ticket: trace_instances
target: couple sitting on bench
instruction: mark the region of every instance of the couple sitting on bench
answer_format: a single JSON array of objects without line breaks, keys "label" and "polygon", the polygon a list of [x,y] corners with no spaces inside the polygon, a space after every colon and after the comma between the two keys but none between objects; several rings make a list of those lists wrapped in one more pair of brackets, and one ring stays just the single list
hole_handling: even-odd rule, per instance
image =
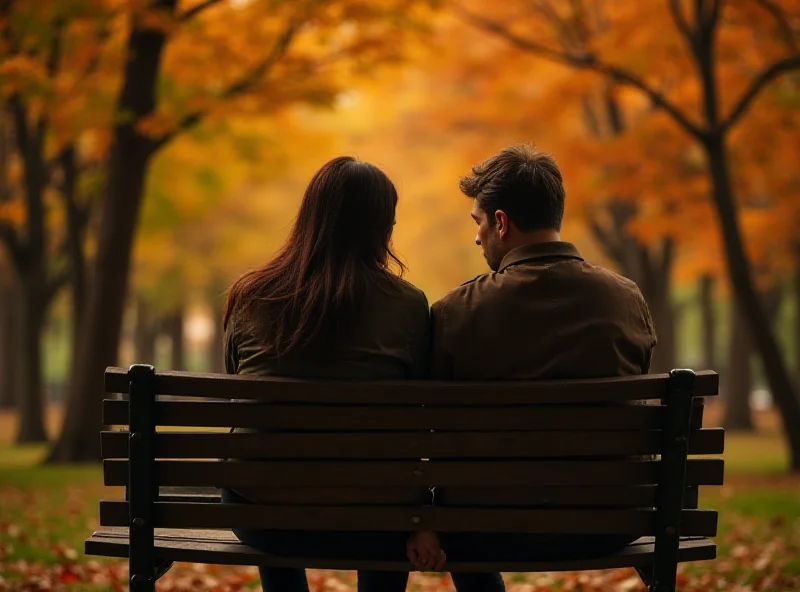
[{"label": "couple sitting on bench", "polygon": [[[525,144],[507,148],[474,168],[461,182],[461,191],[474,200],[471,215],[478,227],[475,239],[492,271],[456,288],[430,308],[423,292],[399,277],[404,268],[390,248],[398,193],[390,179],[374,165],[343,156],[327,163],[310,181],[288,242],[270,262],[238,279],[230,290],[224,316],[226,372],[243,375],[333,379],[527,380],[624,376],[647,373],[656,339],[648,307],[635,283],[584,261],[574,246],[559,239],[565,198],[560,171],[552,158]],[[242,542],[272,553],[306,556],[341,553],[402,557],[404,552],[416,570],[443,570],[449,560],[505,558],[551,558],[615,552],[636,537],[546,537],[434,533],[332,533],[235,530]],[[260,569],[263,589],[270,592],[308,591],[305,570],[267,567]],[[405,590],[408,572],[359,572],[359,590],[389,592]],[[505,590],[499,573],[452,573],[458,592]],[[259,490],[223,490],[223,502],[259,503]]]}]

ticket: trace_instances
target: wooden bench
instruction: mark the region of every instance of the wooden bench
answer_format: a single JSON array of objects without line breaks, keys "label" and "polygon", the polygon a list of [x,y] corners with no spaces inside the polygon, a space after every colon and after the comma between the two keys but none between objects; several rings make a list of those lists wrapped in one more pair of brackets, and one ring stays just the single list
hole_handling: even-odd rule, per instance
[{"label": "wooden bench", "polygon": [[[287,557],[266,554],[239,542],[229,530],[238,527],[313,530],[414,531],[565,534],[621,534],[642,537],[614,555],[567,561],[448,562],[448,571],[527,572],[635,567],[651,591],[675,590],[677,563],[715,558],[716,511],[697,509],[698,486],[723,483],[723,460],[706,456],[722,454],[725,433],[720,429],[702,429],[703,398],[718,394],[717,373],[680,370],[665,375],[568,381],[481,383],[408,382],[324,382],[155,371],[151,366],[134,365],[128,370],[110,367],[104,376],[107,393],[127,393],[128,399],[104,400],[104,423],[131,429],[101,433],[105,485],[127,487],[127,499],[100,502],[100,528],[85,543],[86,554],[130,558],[131,591],[150,590],[172,561],[340,569],[410,570],[408,561]],[[269,505],[221,504],[218,492],[198,494],[194,488],[262,487]],[[229,433],[230,427],[263,428],[271,433]],[[196,431],[156,431],[159,426],[184,426]],[[179,397],[223,398],[227,401],[183,400]],[[247,462],[218,462],[220,458],[258,459]],[[632,400],[649,400],[651,405],[629,405]],[[436,487],[435,505],[431,506],[430,486]],[[173,395],[172,401],[160,401],[157,395]],[[654,460],[630,460],[632,454]]]}]

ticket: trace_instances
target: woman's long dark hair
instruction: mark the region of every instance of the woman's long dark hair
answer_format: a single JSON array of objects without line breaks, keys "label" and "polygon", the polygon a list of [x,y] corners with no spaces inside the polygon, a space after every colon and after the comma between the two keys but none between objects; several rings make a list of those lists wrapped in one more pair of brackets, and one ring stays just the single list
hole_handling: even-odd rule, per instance
[{"label": "woman's long dark hair", "polygon": [[235,312],[237,324],[279,355],[312,346],[329,344],[352,322],[370,286],[376,285],[383,290],[392,288],[390,262],[396,262],[401,276],[405,268],[391,250],[390,242],[398,194],[391,180],[376,166],[348,157],[338,157],[328,162],[315,174],[306,190],[296,221],[286,243],[271,261],[239,278],[229,290],[223,320],[225,329]]}]

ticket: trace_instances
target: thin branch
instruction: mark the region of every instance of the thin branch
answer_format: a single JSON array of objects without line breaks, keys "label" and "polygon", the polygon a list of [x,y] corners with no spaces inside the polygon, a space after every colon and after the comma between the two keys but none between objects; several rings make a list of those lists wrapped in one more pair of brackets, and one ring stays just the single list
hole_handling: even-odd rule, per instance
[{"label": "thin branch", "polygon": [[[63,17],[58,17],[53,26],[52,42],[46,64],[47,75],[50,80],[54,80],[60,64],[62,51],[62,44],[66,22]],[[36,144],[36,149],[39,150],[43,147],[45,135],[49,118],[50,109],[42,109],[36,121],[35,136],[33,139]]]},{"label": "thin branch", "polygon": [[702,25],[706,34],[710,34],[718,24],[721,8],[722,0],[710,0],[711,4],[710,9],[706,8],[707,5],[703,4]]},{"label": "thin branch", "polygon": [[624,69],[602,62],[595,55],[575,56],[552,49],[534,41],[519,36],[503,25],[468,11],[461,6],[457,6],[457,12],[466,20],[475,26],[483,30],[494,34],[521,49],[541,56],[551,60],[581,69],[588,69],[605,75],[617,82],[636,88],[649,97],[652,103],[665,111],[682,127],[689,133],[699,139],[703,138],[707,135],[705,131],[690,121],[685,114],[662,94],[650,86],[636,75]]},{"label": "thin branch", "polygon": [[669,7],[674,21],[677,28],[689,43],[692,46],[694,46],[695,40],[694,32],[686,19],[681,6],[681,0],[670,0]]},{"label": "thin branch", "polygon": [[[251,88],[255,83],[269,72],[285,53],[299,27],[300,23],[293,20],[287,24],[286,28],[276,41],[270,53],[253,69],[222,92],[220,98],[225,99],[237,96]],[[208,115],[209,109],[196,111],[185,116],[174,129],[154,141],[151,146],[151,151],[155,152],[171,141],[177,135],[195,126]]]},{"label": "thin branch", "polygon": [[738,120],[742,117],[760,92],[769,83],[783,73],[800,69],[800,55],[795,55],[780,60],[763,69],[761,73],[753,79],[749,87],[738,100],[735,105],[730,114],[721,126],[722,133],[724,133],[734,126]]},{"label": "thin branch", "polygon": [[604,228],[594,219],[589,219],[589,226],[595,239],[609,258],[621,265],[624,260],[624,250],[619,240],[615,239],[610,231]]},{"label": "thin branch", "polygon": [[785,12],[777,3],[770,0],[752,0],[770,14],[776,22],[787,45],[796,53],[800,53],[800,45],[797,40],[795,32],[790,23]]},{"label": "thin branch", "polygon": [[181,22],[186,22],[192,19],[210,7],[220,3],[222,0],[206,0],[198,4],[178,15],[177,19]]}]

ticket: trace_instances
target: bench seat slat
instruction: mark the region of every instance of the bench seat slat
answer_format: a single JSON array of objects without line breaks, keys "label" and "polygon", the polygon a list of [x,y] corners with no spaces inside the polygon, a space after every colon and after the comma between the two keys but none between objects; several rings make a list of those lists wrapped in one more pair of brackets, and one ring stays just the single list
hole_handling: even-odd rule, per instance
[{"label": "bench seat slat", "polygon": [[[322,569],[360,569],[402,571],[411,569],[407,561],[373,561],[354,559],[299,558],[283,557],[267,554],[239,542],[230,531],[163,531],[156,530],[156,557],[168,560],[233,565],[257,565]],[[602,557],[553,562],[450,562],[446,568],[453,571],[476,572],[498,571],[508,572],[564,571],[648,566],[652,564],[654,547],[652,538],[642,538],[615,554]],[[94,533],[85,543],[86,554],[119,557],[128,557],[128,528],[104,528]],[[682,562],[712,559],[716,557],[716,547],[713,541],[703,538],[681,539],[678,559]]]},{"label": "bench seat slat", "polygon": [[[466,406],[475,405],[566,404],[645,399],[661,399],[666,392],[668,374],[575,380],[525,381],[506,381],[500,389],[497,382],[403,381],[316,381],[281,378],[189,373],[185,372],[160,372],[155,375],[156,394],[228,399],[249,399],[265,401],[318,402],[381,405],[413,404]],[[127,370],[120,368],[107,368],[105,375],[106,392],[123,393],[128,392],[129,380]],[[717,396],[719,382],[717,373],[712,371],[697,372],[695,387],[696,396]]]},{"label": "bench seat slat", "polygon": [[[290,458],[343,459],[496,458],[558,457],[659,454],[662,449],[662,433],[658,431],[618,431],[599,434],[583,432],[418,432],[411,434],[368,433],[308,434],[208,433],[164,432],[155,435],[155,458],[195,458],[286,459]],[[714,428],[692,432],[689,439],[689,454],[720,454],[724,446],[724,429]],[[102,458],[124,458],[128,456],[129,432],[102,432]]]},{"label": "bench seat slat", "polygon": [[[663,424],[664,407],[660,405],[614,407],[593,405],[587,406],[555,406],[541,407],[527,406],[494,408],[397,406],[362,406],[274,405],[250,402],[209,401],[205,402],[183,401],[156,401],[155,406],[154,423],[159,426],[210,427],[229,428],[235,426],[244,428],[312,430],[389,430],[492,431],[496,430],[545,431],[579,430],[597,431],[660,429]],[[128,401],[116,399],[105,399],[103,405],[103,422],[108,425],[128,425]],[[703,410],[702,399],[697,399],[692,416],[692,429],[702,428]]]},{"label": "bench seat slat", "polygon": [[[455,507],[466,506],[489,507],[655,507],[657,486],[641,486],[623,487],[609,486],[588,488],[583,487],[496,488],[486,487],[437,489],[435,496],[436,506]],[[357,505],[361,504],[382,505],[411,505],[430,498],[426,488],[276,488],[259,490],[259,502],[287,505]],[[198,494],[195,488],[185,488],[189,493],[183,493],[180,488],[162,488],[159,501],[219,503],[220,499],[219,493],[212,490]],[[698,488],[689,487],[684,496],[684,508],[696,508]]]},{"label": "bench seat slat", "polygon": [[[542,485],[561,486],[645,485],[658,483],[659,461],[465,461],[461,462],[357,461],[347,462],[271,461],[220,462],[206,461],[154,461],[156,485],[234,487],[315,487],[322,483],[332,487],[462,486],[469,487],[484,486],[489,483],[497,487],[529,487]],[[720,459],[692,459],[687,462],[686,485],[722,485],[724,462]],[[128,485],[128,460],[104,460],[104,482],[110,486]]]},{"label": "bench seat slat", "polygon": [[[441,532],[491,532],[561,534],[595,534],[654,535],[656,528],[656,510],[587,510],[452,508],[409,506],[350,507],[334,506],[294,506],[157,502],[155,506],[155,526],[166,528],[251,528],[305,530],[380,531],[408,531],[426,529]],[[687,535],[710,536],[717,533],[717,512],[705,510],[685,510],[682,514],[681,534]],[[123,501],[100,501],[100,518],[102,526],[124,526],[130,523],[129,503]]]}]

